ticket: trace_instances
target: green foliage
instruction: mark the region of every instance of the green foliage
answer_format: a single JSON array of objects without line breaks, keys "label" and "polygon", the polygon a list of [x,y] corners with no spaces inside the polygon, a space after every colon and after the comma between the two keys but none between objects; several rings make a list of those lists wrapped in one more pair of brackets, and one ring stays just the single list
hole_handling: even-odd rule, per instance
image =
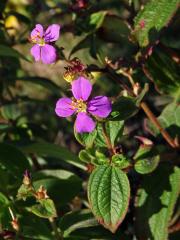
[{"label": "green foliage", "polygon": [[[0,239],[49,240],[57,239],[74,240],[115,240],[119,239],[128,240],[140,239],[159,240],[179,240],[178,231],[180,175],[178,166],[179,162],[180,105],[179,62],[179,35],[180,13],[178,9],[179,0],[145,0],[110,1],[80,0],[63,1],[53,0],[44,1],[0,0],[0,7]],[[79,111],[72,106],[61,106],[65,112],[69,107],[73,107],[75,113],[66,119],[59,118],[55,112],[55,106],[58,99],[64,97],[72,98],[72,83],[63,81],[71,78],[75,80],[77,76],[82,76],[90,80],[93,88],[88,100],[84,102],[85,109],[96,124],[94,131],[87,133],[76,133],[74,122]],[[47,43],[56,48],[57,58],[55,64],[44,64],[40,61],[30,61],[33,43],[31,36],[32,30],[37,23],[43,24],[44,30],[52,24],[60,24],[60,38],[55,42]],[[107,96],[112,104],[112,112],[104,118],[92,115],[89,109],[89,101],[96,96]],[[102,110],[105,106],[101,103],[92,107]],[[142,142],[139,147],[136,137]],[[41,57],[43,44],[40,44],[41,49],[40,53]],[[48,59],[49,52],[45,55]]]},{"label": "green foliage", "polygon": [[164,240],[168,238],[168,225],[172,216],[175,204],[179,195],[180,183],[180,170],[176,167],[174,168],[170,166],[166,165],[162,165],[153,173],[143,178],[141,187],[138,191],[137,195],[136,204],[136,226],[137,234],[139,238],[148,239],[153,239]]},{"label": "green foliage", "polygon": [[160,160],[160,156],[159,156],[157,151],[154,149],[150,147],[144,146],[141,147],[140,146],[134,157],[135,163],[135,165],[134,166],[136,171],[141,174],[146,174],[150,173],[156,169],[158,165]]},{"label": "green foliage", "polygon": [[69,151],[65,148],[52,144],[44,142],[40,143],[35,143],[28,146],[23,147],[23,151],[24,151],[27,153],[34,153],[40,156],[50,156],[61,160],[71,164],[78,167],[82,169],[85,169],[84,165],[79,161],[78,157]]},{"label": "green foliage", "polygon": [[127,177],[125,173],[124,173],[119,169],[115,167],[109,166],[98,166],[93,172],[90,177],[88,185],[88,196],[91,207],[94,214],[98,221],[102,224],[108,229],[113,232],[115,232],[120,224],[124,218],[126,214],[128,207],[130,195],[130,191],[129,182]]},{"label": "green foliage", "polygon": [[23,226],[22,233],[23,236],[28,239],[33,239],[38,240],[36,239],[43,240],[48,240],[52,238],[52,234],[50,229],[49,228],[47,223],[40,218],[35,216],[30,213],[26,212],[23,213],[23,217],[24,218],[20,219],[20,224]]},{"label": "green foliage", "polygon": [[84,210],[80,211],[72,212],[65,214],[62,219],[61,219],[59,224],[61,231],[62,229],[63,235],[65,237],[69,236],[72,232],[79,229],[86,228],[99,225],[98,224],[98,223],[94,218],[90,210]]},{"label": "green foliage", "polygon": [[88,164],[89,163],[93,164],[94,165],[103,165],[108,164],[109,160],[104,153],[96,150],[97,151],[93,151],[93,149],[88,149],[86,150],[81,150],[79,153],[79,158],[84,162]]},{"label": "green foliage", "polygon": [[[0,169],[3,171],[8,172],[9,176],[11,176],[11,178],[9,180],[13,179],[17,181],[22,175],[25,170],[30,168],[29,162],[28,161],[24,154],[17,148],[12,145],[1,143],[0,146]],[[2,187],[1,185],[0,187]]]},{"label": "green foliage", "polygon": [[111,119],[114,120],[125,120],[132,116],[132,115],[136,113],[137,110],[136,105],[136,104],[133,98],[127,97],[121,97],[117,99],[117,100],[113,105],[113,110],[111,114]]},{"label": "green foliage", "polygon": [[[173,136],[175,137],[179,135],[180,121],[180,107],[178,103],[174,102],[172,102],[165,107],[162,112],[158,118],[158,119],[162,126],[163,127],[169,131],[172,135]],[[148,121],[147,125],[150,130],[154,135],[158,135],[159,134],[159,130],[155,128],[154,127],[149,121]]]},{"label": "green foliage", "polygon": [[10,219],[8,207],[10,206],[10,202],[6,196],[2,193],[0,191],[0,225],[5,225],[3,226],[9,227],[9,221]]},{"label": "green foliage", "polygon": [[96,129],[90,133],[86,133],[80,134],[75,131],[74,131],[76,139],[78,142],[87,148],[91,148],[93,145],[94,141],[96,138],[97,134],[97,130]]},{"label": "green foliage", "polygon": [[[47,190],[48,194],[55,202],[57,206],[62,205],[60,206],[64,205],[75,197],[80,191],[82,186],[82,182],[80,178],[71,172],[63,170],[41,170],[33,176],[34,181],[33,183],[35,188],[38,189],[40,186],[44,186]],[[71,189],[71,191],[68,190]]]},{"label": "green foliage", "polygon": [[121,154],[116,154],[112,156],[112,162],[114,165],[115,166],[121,169],[123,169],[129,167],[131,164],[130,159],[128,159],[125,155]]},{"label": "green foliage", "polygon": [[116,146],[115,145],[117,142],[118,138],[119,138],[123,135],[124,123],[123,121],[107,121],[105,124],[101,123],[98,124],[97,129],[97,136],[95,142],[96,140],[96,145],[100,147],[107,147],[107,143],[105,135],[109,138],[110,141],[112,146]]},{"label": "green foliage", "polygon": [[179,0],[174,0],[170,1],[166,0],[160,0],[158,1],[154,0],[150,0],[138,14],[135,19],[135,24],[134,33],[139,43],[139,45],[143,47],[148,45],[151,40],[152,35],[159,31],[168,24],[178,8]]},{"label": "green foliage", "polygon": [[43,218],[52,218],[57,216],[57,215],[54,203],[51,199],[41,199],[43,200],[39,200],[39,203],[34,205],[30,208],[29,207],[29,211],[30,211],[36,215]]},{"label": "green foliage", "polygon": [[148,60],[146,64],[146,67],[153,80],[155,85],[160,92],[171,95],[178,99],[180,97],[179,88],[180,90],[179,73],[179,67],[177,63],[173,61],[172,60],[169,56],[162,51],[155,51],[152,55]]},{"label": "green foliage", "polygon": [[12,48],[5,45],[2,45],[1,43],[0,48],[0,56],[6,57],[21,58],[27,61],[29,61],[24,55],[20,53],[16,50]]}]

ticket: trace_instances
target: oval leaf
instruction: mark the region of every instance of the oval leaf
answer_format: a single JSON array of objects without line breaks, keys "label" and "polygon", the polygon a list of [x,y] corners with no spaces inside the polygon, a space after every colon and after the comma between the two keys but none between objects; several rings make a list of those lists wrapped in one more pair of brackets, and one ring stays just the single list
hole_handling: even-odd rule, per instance
[{"label": "oval leaf", "polygon": [[93,172],[90,177],[88,185],[88,196],[91,207],[94,214],[98,221],[113,233],[115,232],[127,213],[129,202],[130,194],[130,190],[129,181],[125,173],[116,167],[108,166],[103,166],[98,166]]}]

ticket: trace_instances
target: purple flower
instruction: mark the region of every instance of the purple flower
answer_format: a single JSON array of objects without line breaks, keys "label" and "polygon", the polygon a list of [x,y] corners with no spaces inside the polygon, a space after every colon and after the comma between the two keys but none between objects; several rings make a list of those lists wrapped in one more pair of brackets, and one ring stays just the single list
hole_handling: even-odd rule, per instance
[{"label": "purple flower", "polygon": [[36,24],[36,27],[32,30],[31,35],[31,39],[30,37],[31,42],[35,44],[31,49],[31,53],[36,61],[38,61],[42,60],[42,62],[46,64],[50,64],[55,62],[57,57],[56,50],[51,44],[52,43],[58,40],[59,37],[60,27],[58,24],[54,24],[50,25],[44,32],[43,26],[40,24]]},{"label": "purple flower", "polygon": [[105,96],[97,96],[88,101],[88,99],[90,95],[92,90],[92,86],[90,82],[86,79],[83,77],[79,77],[78,79],[72,82],[72,92],[74,97],[72,99],[64,97],[59,99],[56,104],[56,106],[55,111],[58,116],[63,117],[68,117],[75,113],[77,113],[77,117],[75,123],[75,128],[78,133],[88,132],[92,132],[94,129],[96,125],[94,121],[91,117],[90,114],[102,118],[106,118],[110,113],[112,109],[110,100]]}]

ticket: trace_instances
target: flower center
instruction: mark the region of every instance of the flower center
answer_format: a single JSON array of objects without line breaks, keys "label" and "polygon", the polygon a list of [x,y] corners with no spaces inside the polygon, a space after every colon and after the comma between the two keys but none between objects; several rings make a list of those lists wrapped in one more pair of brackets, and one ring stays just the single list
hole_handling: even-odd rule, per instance
[{"label": "flower center", "polygon": [[71,104],[72,108],[73,109],[77,109],[77,112],[86,112],[87,106],[85,102],[81,99],[77,100],[75,99],[73,99]]},{"label": "flower center", "polygon": [[37,32],[37,34],[35,36],[31,37],[31,42],[35,44],[38,44],[40,46],[44,46],[45,44],[45,39],[42,37],[41,37],[39,32]]}]

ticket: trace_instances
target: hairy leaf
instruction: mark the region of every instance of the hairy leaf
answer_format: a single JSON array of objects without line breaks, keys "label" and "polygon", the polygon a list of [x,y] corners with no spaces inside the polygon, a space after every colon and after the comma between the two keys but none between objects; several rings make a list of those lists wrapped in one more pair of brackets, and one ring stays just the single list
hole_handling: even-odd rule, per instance
[{"label": "hairy leaf", "polygon": [[135,19],[135,26],[134,33],[141,47],[147,46],[150,40],[150,36],[153,32],[160,31],[163,27],[167,25],[178,8],[179,0],[170,0],[172,1],[164,0],[150,0],[138,14]]},{"label": "hairy leaf", "polygon": [[88,198],[93,212],[98,221],[106,228],[110,230],[111,232],[115,232],[120,224],[123,220],[126,214],[128,208],[130,195],[130,188],[128,179],[125,173],[122,172],[119,168],[110,166],[98,166],[93,172],[90,177],[88,185]]}]

